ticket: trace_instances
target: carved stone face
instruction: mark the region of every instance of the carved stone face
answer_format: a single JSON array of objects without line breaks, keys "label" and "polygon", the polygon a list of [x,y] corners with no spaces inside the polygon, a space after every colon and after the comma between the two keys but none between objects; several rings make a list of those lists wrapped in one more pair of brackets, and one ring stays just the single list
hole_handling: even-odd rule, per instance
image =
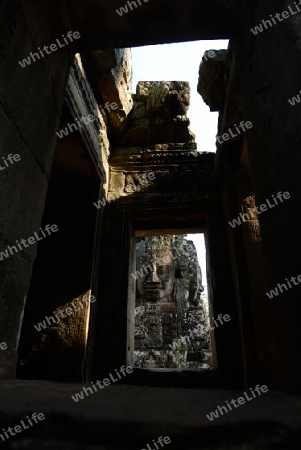
[{"label": "carved stone face", "polygon": [[151,263],[144,263],[147,268],[147,273],[142,277],[137,280],[137,286],[140,296],[147,301],[155,302],[170,295],[173,291],[175,275],[175,266],[170,252],[165,252],[163,253],[157,253],[154,255],[149,255],[149,261],[154,261]]}]

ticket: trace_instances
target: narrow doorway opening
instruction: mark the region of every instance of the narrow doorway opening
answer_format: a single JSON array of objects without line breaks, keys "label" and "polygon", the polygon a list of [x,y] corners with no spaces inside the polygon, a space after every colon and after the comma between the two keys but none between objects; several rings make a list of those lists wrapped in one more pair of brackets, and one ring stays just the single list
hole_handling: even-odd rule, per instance
[{"label": "narrow doorway opening", "polygon": [[[136,272],[130,275],[136,280],[135,301],[135,330],[134,349],[135,367],[143,369],[186,370],[208,371],[212,370],[212,349],[210,332],[208,302],[204,286],[206,282],[206,269],[203,273],[197,256],[206,250],[198,248],[190,236],[184,235],[164,235],[160,236],[136,237]],[[205,262],[205,254],[202,259]]]}]

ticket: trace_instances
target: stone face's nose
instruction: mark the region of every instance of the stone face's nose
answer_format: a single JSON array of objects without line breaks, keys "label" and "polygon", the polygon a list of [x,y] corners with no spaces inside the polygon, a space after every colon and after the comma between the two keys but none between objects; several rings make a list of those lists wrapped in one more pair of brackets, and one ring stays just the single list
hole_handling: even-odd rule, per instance
[{"label": "stone face's nose", "polygon": [[154,265],[152,270],[149,275],[149,276],[146,281],[148,283],[160,283],[160,280],[157,275],[156,266]]}]

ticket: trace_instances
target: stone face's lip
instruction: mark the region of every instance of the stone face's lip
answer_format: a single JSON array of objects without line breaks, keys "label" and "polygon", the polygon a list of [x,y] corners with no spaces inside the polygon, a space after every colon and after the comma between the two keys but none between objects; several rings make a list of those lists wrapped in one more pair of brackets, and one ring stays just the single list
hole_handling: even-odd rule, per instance
[{"label": "stone face's lip", "polygon": [[159,291],[163,289],[165,288],[162,285],[158,286],[152,286],[154,287],[150,286],[144,285],[144,291],[146,292],[150,292]]},{"label": "stone face's lip", "polygon": [[154,286],[150,286],[146,284],[143,286],[145,286],[145,290],[158,290],[163,289],[163,285],[162,287],[160,283],[160,287],[159,285]]},{"label": "stone face's lip", "polygon": [[163,292],[163,288],[148,288],[144,289],[144,295],[147,296],[148,296],[150,293],[152,297],[158,297],[160,294],[162,290]]}]

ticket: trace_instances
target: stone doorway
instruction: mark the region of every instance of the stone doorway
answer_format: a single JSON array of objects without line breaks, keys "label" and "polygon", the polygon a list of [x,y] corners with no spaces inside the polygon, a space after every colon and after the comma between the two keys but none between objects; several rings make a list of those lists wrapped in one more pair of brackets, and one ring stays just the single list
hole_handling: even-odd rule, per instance
[{"label": "stone doorway", "polygon": [[136,271],[130,275],[136,280],[135,307],[135,326],[134,349],[135,367],[150,369],[188,369],[205,371],[212,369],[212,358],[209,319],[208,309],[205,304],[204,290],[202,272],[198,261],[197,250],[193,241],[187,238],[187,235],[166,235],[164,236],[148,236],[136,238]]}]

